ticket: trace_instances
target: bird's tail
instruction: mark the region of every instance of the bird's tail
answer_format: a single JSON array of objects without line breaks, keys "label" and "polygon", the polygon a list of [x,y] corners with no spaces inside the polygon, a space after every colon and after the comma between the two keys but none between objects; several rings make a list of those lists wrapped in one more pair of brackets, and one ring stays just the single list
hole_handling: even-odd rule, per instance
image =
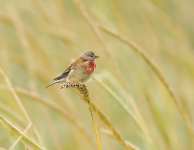
[{"label": "bird's tail", "polygon": [[56,83],[60,82],[61,81],[58,80],[54,81],[46,86],[45,88],[46,88]]}]

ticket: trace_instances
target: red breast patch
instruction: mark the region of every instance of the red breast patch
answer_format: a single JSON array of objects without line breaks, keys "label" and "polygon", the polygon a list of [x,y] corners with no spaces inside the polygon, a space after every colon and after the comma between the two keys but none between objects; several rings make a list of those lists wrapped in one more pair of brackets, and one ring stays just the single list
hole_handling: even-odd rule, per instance
[{"label": "red breast patch", "polygon": [[94,62],[90,61],[88,67],[86,67],[86,72],[89,73],[94,73],[96,69],[96,64]]}]

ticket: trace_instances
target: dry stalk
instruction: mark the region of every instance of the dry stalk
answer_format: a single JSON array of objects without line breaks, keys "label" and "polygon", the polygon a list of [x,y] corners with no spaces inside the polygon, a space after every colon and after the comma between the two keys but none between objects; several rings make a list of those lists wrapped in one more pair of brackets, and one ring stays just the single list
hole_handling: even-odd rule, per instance
[{"label": "dry stalk", "polygon": [[[63,108],[58,105],[52,101],[39,95],[39,94],[32,92],[26,90],[21,88],[14,88],[15,92],[20,95],[26,96],[32,98],[30,99],[44,105],[45,106],[49,107],[49,108],[54,110],[55,111],[70,122],[71,123],[76,126],[76,127],[81,133],[81,134],[85,136],[89,142],[91,144],[92,148],[96,147],[96,146],[87,133],[83,127],[83,126],[71,113],[67,111]],[[1,85],[0,84],[0,89],[9,90],[10,92],[10,90],[7,86]],[[0,104],[1,106],[1,102]],[[15,113],[14,115],[16,115]]]},{"label": "dry stalk", "polygon": [[95,125],[93,114],[92,108],[91,105],[91,99],[88,91],[85,85],[78,81],[74,80],[67,82],[63,85],[62,84],[61,89],[66,88],[75,88],[79,90],[79,91],[84,97],[88,104],[88,107],[91,114],[93,125],[95,133],[95,135],[98,147],[98,150],[101,150],[101,146],[99,140],[97,132]]},{"label": "dry stalk", "polygon": [[25,150],[31,150],[26,146],[25,146]]},{"label": "dry stalk", "polygon": [[[62,115],[64,117],[69,121],[71,122],[76,126],[77,126],[80,131],[90,140],[89,136],[87,134],[80,123],[76,121],[76,120],[71,114],[67,112],[62,108],[50,100],[45,98],[41,96],[36,93],[33,93],[29,91],[25,90],[21,88],[14,88],[15,92],[22,95],[27,96],[32,98],[32,100],[36,100],[36,101],[41,103],[44,105],[49,107],[54,110],[58,113]],[[117,141],[122,145],[124,149],[131,149],[130,146],[129,146],[125,144],[125,140],[122,136],[121,134],[116,127],[112,124],[110,120],[101,109],[96,107],[96,103],[95,105],[94,102],[91,101],[91,105],[94,112],[97,112],[98,110],[98,115],[102,122],[108,126],[106,127],[109,127],[114,135]],[[5,86],[1,85],[0,88],[0,89],[11,90]],[[86,103],[87,102],[85,98],[82,97],[82,101],[83,99]],[[93,146],[93,143],[92,144]]]},{"label": "dry stalk", "polygon": [[20,100],[18,96],[13,88],[11,83],[9,79],[5,74],[3,70],[0,68],[0,72],[1,74],[4,78],[9,88],[13,94],[13,95],[17,102],[24,114],[26,118],[30,125],[31,124],[32,124],[32,128],[39,142],[43,148],[44,150],[45,148],[43,142],[37,130],[33,124],[28,114]]},{"label": "dry stalk", "polygon": [[130,47],[136,52],[140,54],[140,55],[144,60],[152,69],[164,85],[170,95],[175,103],[179,111],[182,116],[187,127],[188,131],[192,137],[193,141],[194,139],[194,138],[192,126],[190,121],[186,113],[183,108],[181,103],[179,99],[171,87],[166,80],[162,74],[159,69],[150,57],[146,54],[142,48],[128,38],[121,34],[104,26],[99,24],[98,27],[102,30],[117,38],[121,41],[128,45]]},{"label": "dry stalk", "polygon": [[[19,137],[10,148],[9,150],[15,149],[14,148],[18,142],[22,139],[22,138],[21,134]],[[31,128],[32,124],[29,124],[26,129],[25,129],[23,133],[25,134],[30,128]]]},{"label": "dry stalk", "polygon": [[8,121],[5,119],[0,115],[0,120],[7,126],[16,133],[20,135],[27,141],[33,145],[36,149],[43,150],[41,147],[32,140],[25,134],[12,124]]},{"label": "dry stalk", "polygon": [[150,133],[149,133],[146,125],[139,111],[137,106],[136,105],[135,101],[129,95],[130,92],[128,87],[122,76],[121,72],[120,71],[117,63],[115,62],[110,50],[109,50],[105,41],[98,27],[98,24],[95,23],[88,14],[81,2],[77,0],[72,0],[72,1],[77,8],[80,12],[81,14],[89,25],[97,38],[109,59],[108,59],[113,67],[116,71],[116,75],[118,79],[126,91],[130,102],[132,106],[135,111],[136,115],[138,116],[138,120],[140,120],[143,125],[142,129],[144,130],[144,133],[146,133],[146,139],[147,137],[149,144],[150,142],[153,147],[154,150],[155,148],[155,146],[151,138]]},{"label": "dry stalk", "polygon": [[[98,129],[99,137],[100,145],[102,146],[101,141],[100,128],[99,122],[98,109],[98,103],[96,103],[97,113],[96,111],[97,115],[97,121]],[[100,148],[102,149],[102,147]]]},{"label": "dry stalk", "polygon": [[[91,106],[93,111],[97,112],[98,110],[98,115],[102,122],[104,122],[107,126],[108,127],[109,127],[113,134],[116,140],[122,145],[123,149],[128,150],[134,149],[130,146],[131,145],[126,144],[125,140],[121,134],[116,127],[112,124],[110,120],[100,108],[97,108],[95,103],[91,101]],[[83,96],[82,99],[83,100],[87,103],[88,102]]]},{"label": "dry stalk", "polygon": [[[110,131],[105,129],[101,129],[101,131],[105,133],[109,136],[115,139],[115,138],[114,134]],[[139,148],[135,146],[131,143],[129,141],[125,141],[127,145],[131,147],[131,150],[141,150]]]}]

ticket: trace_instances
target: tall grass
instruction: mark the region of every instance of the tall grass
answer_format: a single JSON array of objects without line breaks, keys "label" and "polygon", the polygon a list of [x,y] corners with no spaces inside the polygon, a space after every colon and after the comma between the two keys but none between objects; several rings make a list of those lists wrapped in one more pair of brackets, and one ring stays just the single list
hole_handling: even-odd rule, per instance
[{"label": "tall grass", "polygon": [[[59,83],[45,90],[44,87],[55,77],[63,71],[75,59],[84,51],[91,50],[100,57],[97,61],[97,69],[94,77],[89,82],[85,83],[92,99],[91,104],[95,123],[99,122],[102,149],[140,149],[144,150],[157,149],[172,149],[181,150],[186,149],[190,150],[194,149],[193,140],[194,98],[194,56],[193,52],[194,46],[193,40],[194,34],[194,21],[193,10],[194,4],[191,0],[181,1],[125,1],[112,0],[106,1],[72,0],[51,0],[45,1],[33,0],[5,1],[1,0],[0,5],[0,66],[1,70],[0,81],[0,115],[3,116],[3,120],[8,121],[26,137],[14,133],[2,120],[0,124],[0,149],[25,149],[25,145],[31,149],[34,144],[46,150],[53,149],[85,149],[83,150],[98,149],[95,140],[92,122],[86,104],[82,100],[86,102],[80,94],[72,89],[67,89],[61,92]],[[29,138],[32,142],[26,142],[25,137]],[[98,109],[95,102],[98,98]]]}]

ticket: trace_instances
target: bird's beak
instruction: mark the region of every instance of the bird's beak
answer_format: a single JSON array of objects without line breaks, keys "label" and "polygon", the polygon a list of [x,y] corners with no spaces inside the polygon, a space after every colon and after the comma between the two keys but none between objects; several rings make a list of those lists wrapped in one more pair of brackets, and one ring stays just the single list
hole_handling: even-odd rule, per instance
[{"label": "bird's beak", "polygon": [[95,59],[99,58],[99,56],[95,55],[94,57]]}]

